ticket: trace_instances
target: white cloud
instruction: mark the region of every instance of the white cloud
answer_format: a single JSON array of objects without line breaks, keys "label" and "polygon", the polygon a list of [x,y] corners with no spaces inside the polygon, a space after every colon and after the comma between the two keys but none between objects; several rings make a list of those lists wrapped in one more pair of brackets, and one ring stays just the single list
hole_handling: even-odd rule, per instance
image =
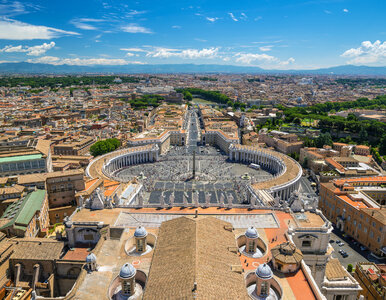
[{"label": "white cloud", "polygon": [[19,1],[10,1],[3,0],[0,4],[0,15],[5,16],[13,16],[30,13],[31,12],[40,10],[40,6],[32,3],[22,3]]},{"label": "white cloud", "polygon": [[211,22],[214,22],[218,20],[220,18],[214,17],[206,17],[206,21],[207,20]]},{"label": "white cloud", "polygon": [[182,27],[178,25],[173,25],[172,28],[175,29],[181,29]]},{"label": "white cloud", "polygon": [[278,58],[270,55],[265,54],[243,53],[238,53],[234,55],[238,58],[236,58],[236,62],[239,62],[245,64],[250,64],[257,61],[263,65],[266,65],[280,67],[285,66],[291,64],[295,62],[295,59],[293,58],[292,57],[284,61],[282,61]]},{"label": "white cloud", "polygon": [[161,58],[165,58],[176,57],[186,59],[197,59],[201,58],[210,59],[218,57],[218,48],[212,48],[214,47],[210,48],[204,48],[200,50],[198,49],[187,49],[183,50],[163,48],[155,48],[155,50],[154,51],[150,51],[147,55],[148,57]]},{"label": "white cloud", "polygon": [[20,61],[8,61],[0,60],[0,64],[7,63],[17,63]]},{"label": "white cloud", "polygon": [[150,29],[140,26],[137,24],[132,23],[122,27],[122,29],[124,32],[133,33],[140,33],[149,34],[153,33]]},{"label": "white cloud", "polygon": [[51,39],[56,38],[67,35],[79,35],[79,33],[69,31],[43,26],[33,25],[10,19],[2,17],[4,18],[0,18],[0,39],[15,40],[22,40],[45,39]]},{"label": "white cloud", "polygon": [[148,11],[143,11],[131,10],[130,12],[126,13],[127,16],[131,16],[144,14]]},{"label": "white cloud", "polygon": [[236,22],[239,20],[234,16],[234,14],[230,12],[231,13],[228,13],[232,20]]},{"label": "white cloud", "polygon": [[2,49],[0,49],[0,52],[10,53],[14,52],[27,53],[27,55],[33,56],[37,56],[45,54],[46,52],[47,51],[51,49],[55,46],[55,42],[54,42],[47,43],[43,43],[42,45],[32,46],[31,47],[27,46],[17,45],[19,46],[14,46],[10,45],[6,46]]},{"label": "white cloud", "polygon": [[277,60],[278,59],[273,56],[271,56],[266,54],[262,54],[244,53],[238,53],[234,56],[238,57],[236,58],[236,62],[240,62],[242,63],[249,64],[254,61],[260,61],[269,62],[273,62]]},{"label": "white cloud", "polygon": [[356,48],[352,48],[345,51],[340,57],[349,58],[347,63],[352,64],[373,64],[382,65],[386,64],[386,42],[382,42],[378,40],[373,43],[369,41],[363,41],[360,47]]},{"label": "white cloud", "polygon": [[349,11],[349,10],[345,8],[344,7],[343,12],[348,13]]},{"label": "white cloud", "polygon": [[134,56],[136,55],[130,52],[129,52],[125,54],[127,55],[125,56],[130,57]]},{"label": "white cloud", "polygon": [[281,65],[286,65],[291,64],[295,62],[295,59],[291,57],[285,61],[281,61],[280,64]]},{"label": "white cloud", "polygon": [[263,52],[271,51],[273,46],[269,45],[265,46],[263,46],[259,47],[259,50]]},{"label": "white cloud", "polygon": [[120,48],[121,51],[137,52],[147,52],[149,51],[139,48]]},{"label": "white cloud", "polygon": [[105,21],[102,19],[83,18],[78,18],[70,21],[70,23],[74,25],[76,27],[83,30],[97,30],[98,28],[93,25],[87,23],[97,23]]},{"label": "white cloud", "polygon": [[241,13],[240,19],[244,20],[248,19],[247,15],[245,13]]},{"label": "white cloud", "polygon": [[64,65],[64,64],[68,65],[79,66],[102,65],[117,65],[140,64],[145,64],[137,61],[129,61],[122,59],[95,58],[84,59],[76,58],[62,58],[50,56],[45,56],[40,58],[32,59],[28,59],[27,62],[32,63],[39,63],[55,65]]},{"label": "white cloud", "polygon": [[328,10],[324,10],[324,13],[328,14],[332,14],[332,12]]}]

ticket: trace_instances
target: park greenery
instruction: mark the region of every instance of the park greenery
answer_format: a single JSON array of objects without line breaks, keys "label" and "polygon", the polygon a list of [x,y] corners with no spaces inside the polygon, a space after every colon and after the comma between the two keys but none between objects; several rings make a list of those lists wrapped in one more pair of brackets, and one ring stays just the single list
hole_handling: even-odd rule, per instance
[{"label": "park greenery", "polygon": [[265,80],[260,78],[250,78],[246,80],[251,83],[254,82],[265,82]]},{"label": "park greenery", "polygon": [[137,110],[141,109],[145,109],[149,107],[150,106],[154,107],[154,108],[159,106],[165,98],[159,95],[143,95],[143,96],[137,99],[133,99],[125,100],[126,101],[130,104],[133,109]]},{"label": "park greenery", "polygon": [[[90,85],[94,84],[99,85],[105,85],[118,84],[121,82],[115,82],[115,76],[57,76],[53,77],[43,76],[36,76],[32,77],[0,77],[0,86],[5,87],[9,87],[26,86],[30,87],[34,89],[42,87],[49,87],[52,89],[59,87],[80,86]],[[119,79],[121,79],[122,83],[138,83],[142,78],[130,76],[123,76]]]},{"label": "park greenery", "polygon": [[[300,126],[304,119],[318,120],[317,127],[324,133],[329,133],[334,141],[345,142],[356,142],[369,145],[379,150],[375,151],[382,155],[386,155],[386,124],[382,122],[374,120],[360,120],[353,114],[348,114],[347,118],[329,114],[329,113],[353,108],[366,109],[382,108],[386,107],[386,96],[379,96],[372,100],[365,98],[361,98],[355,101],[345,102],[329,102],[306,107],[287,107],[279,106],[283,111],[285,117],[281,120],[282,124],[287,123],[295,124]],[[305,146],[320,146],[322,144],[313,140],[305,140]],[[276,125],[272,123],[265,127],[277,128]],[[345,133],[345,137],[341,137],[341,133]]]},{"label": "park greenery", "polygon": [[205,90],[198,88],[185,88],[183,89],[177,89],[176,91],[184,94],[184,98],[187,91],[190,95],[194,96],[198,96],[206,100],[225,105],[234,109],[238,109],[245,110],[247,104],[239,102],[238,101],[234,102],[227,96],[218,91],[213,91]]},{"label": "park greenery", "polygon": [[204,76],[206,77],[200,77],[199,79],[202,81],[218,81],[218,79],[213,77],[208,77]]},{"label": "park greenery", "polygon": [[99,141],[94,144],[90,147],[90,151],[91,155],[95,157],[107,153],[111,152],[117,149],[121,144],[120,140],[119,140],[115,138],[109,138],[111,139],[101,140]]}]

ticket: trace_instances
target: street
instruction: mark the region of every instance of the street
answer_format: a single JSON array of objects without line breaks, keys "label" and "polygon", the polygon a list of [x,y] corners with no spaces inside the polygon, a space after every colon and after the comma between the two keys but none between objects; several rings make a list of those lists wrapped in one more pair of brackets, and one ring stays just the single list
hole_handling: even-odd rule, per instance
[{"label": "street", "polygon": [[[352,264],[355,269],[356,262],[368,262],[370,261],[376,263],[385,263],[385,259],[383,260],[379,260],[374,257],[370,255],[370,251],[366,250],[364,251],[360,250],[359,245],[355,245],[351,239],[352,238],[343,237],[341,233],[338,229],[334,228],[333,232],[331,234],[330,239],[335,241],[330,243],[334,249],[333,257],[338,258],[341,264],[346,268],[348,264]],[[345,258],[338,252],[341,249],[346,251],[349,256]],[[336,240],[342,241],[345,245],[341,247],[337,245]]]}]

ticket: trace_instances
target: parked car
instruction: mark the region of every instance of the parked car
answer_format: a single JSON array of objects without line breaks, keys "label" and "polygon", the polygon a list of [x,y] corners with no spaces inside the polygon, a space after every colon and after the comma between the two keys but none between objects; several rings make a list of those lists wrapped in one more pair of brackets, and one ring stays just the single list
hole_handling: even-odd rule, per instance
[{"label": "parked car", "polygon": [[368,249],[364,246],[360,246],[360,250],[363,251],[367,250]]},{"label": "parked car", "polygon": [[334,240],[330,240],[329,243],[334,243],[335,241]]},{"label": "parked car", "polygon": [[346,252],[342,254],[343,258],[345,258],[349,256],[348,253],[346,253]]},{"label": "parked car", "polygon": [[341,247],[345,245],[343,242],[339,242],[341,243],[337,244]]},{"label": "parked car", "polygon": [[336,242],[338,245],[341,241],[340,240],[336,240]]}]

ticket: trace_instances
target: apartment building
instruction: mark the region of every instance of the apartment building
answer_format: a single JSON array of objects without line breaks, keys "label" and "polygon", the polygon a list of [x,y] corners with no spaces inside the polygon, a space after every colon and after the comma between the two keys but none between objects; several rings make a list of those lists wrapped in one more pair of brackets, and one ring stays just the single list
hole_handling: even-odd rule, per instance
[{"label": "apartment building", "polygon": [[46,187],[48,195],[49,207],[50,218],[52,223],[56,223],[61,222],[63,218],[71,214],[75,209],[77,204],[75,195],[77,191],[81,191],[85,189],[84,172],[81,168],[77,170],[71,170],[48,173],[46,176]]},{"label": "apartment building", "polygon": [[48,201],[46,190],[37,190],[28,194],[24,198],[12,203],[5,211],[0,218],[0,231],[4,233],[9,237],[31,237],[44,236],[49,226]]},{"label": "apartment building", "polygon": [[53,145],[53,154],[56,155],[79,156],[84,155],[89,153],[89,150],[92,145],[96,142],[95,138],[91,137],[80,137],[76,138],[72,138],[63,142]]},{"label": "apartment building", "polygon": [[144,131],[128,139],[127,144],[128,147],[134,147],[152,144],[158,145],[160,154],[167,151],[171,145],[183,146],[186,142],[186,132],[183,128],[184,116],[187,110],[187,105],[162,105],[150,112],[151,126],[147,127]]},{"label": "apartment building", "polygon": [[296,134],[291,134],[284,132],[274,130],[269,132],[265,128],[259,131],[259,142],[264,143],[269,147],[273,147],[276,150],[284,154],[299,153],[301,148],[303,147],[303,141],[299,141]]},{"label": "apartment building", "polygon": [[316,174],[320,174],[320,182],[326,182],[334,178],[343,177],[375,176],[379,173],[371,166],[372,162],[371,157],[366,157],[353,154],[351,150],[352,147],[363,149],[356,145],[345,146],[341,143],[335,143],[333,149],[329,146],[324,146],[323,148],[307,147],[300,149],[300,156],[299,160],[301,164],[305,165],[309,168]]},{"label": "apartment building", "polygon": [[354,276],[361,286],[363,290],[358,293],[363,296],[368,300],[382,300],[386,299],[386,265],[379,265],[369,262],[358,262],[355,268],[355,272]]},{"label": "apartment building", "polygon": [[384,257],[386,254],[386,189],[384,186],[386,183],[386,176],[380,176],[376,177],[369,177],[345,179],[336,179],[330,182],[325,183],[321,183],[319,206],[325,216],[339,229],[355,239],[360,243],[372,251],[376,255]]}]

